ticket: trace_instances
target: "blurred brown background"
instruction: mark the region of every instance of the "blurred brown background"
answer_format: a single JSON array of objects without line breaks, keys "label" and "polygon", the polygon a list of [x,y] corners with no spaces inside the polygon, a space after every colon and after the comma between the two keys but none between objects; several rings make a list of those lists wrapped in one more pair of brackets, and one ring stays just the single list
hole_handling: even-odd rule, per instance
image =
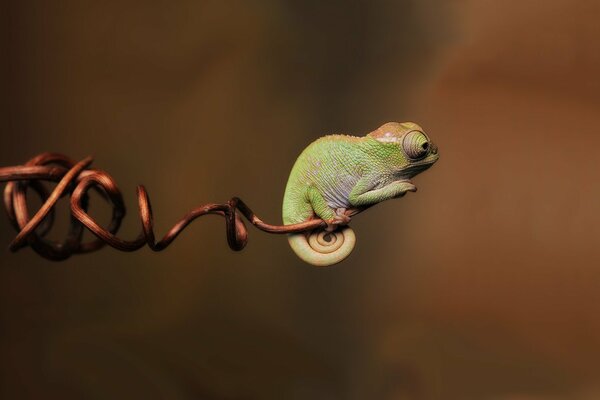
[{"label": "blurred brown background", "polygon": [[[415,181],[420,192],[377,206],[353,221],[359,245],[347,262],[332,268],[316,270],[295,258],[284,238],[250,230],[250,244],[241,254],[227,249],[222,220],[211,216],[196,222],[165,252],[121,253],[109,248],[59,263],[46,262],[27,248],[13,255],[4,246],[0,258],[0,397],[8,399],[74,398],[267,399],[600,399],[600,227],[598,167],[600,80],[600,3],[583,0],[440,1],[430,0],[335,2],[273,0],[260,2],[87,2],[3,2],[0,10],[1,52],[0,165],[16,165],[43,151],[59,151],[77,159],[94,153],[96,166],[113,174],[133,211],[135,207],[135,184],[145,183],[152,199],[159,234],[191,207],[240,195],[265,221],[280,223],[280,204],[288,172],[301,149],[322,134],[336,132],[363,134],[390,120],[419,122],[440,147],[441,161]],[[136,213],[130,213],[121,236],[132,237],[139,231]],[[15,234],[5,217],[0,226],[0,243],[9,244]],[[97,200],[91,212],[104,221],[109,208]]]}]

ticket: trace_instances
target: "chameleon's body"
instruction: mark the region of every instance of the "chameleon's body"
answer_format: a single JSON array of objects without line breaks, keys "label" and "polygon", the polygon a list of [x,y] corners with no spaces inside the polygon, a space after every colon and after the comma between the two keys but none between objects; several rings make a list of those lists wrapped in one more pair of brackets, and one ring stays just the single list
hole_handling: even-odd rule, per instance
[{"label": "chameleon's body", "polygon": [[310,144],[299,156],[291,172],[286,188],[283,203],[283,221],[285,225],[299,223],[315,218],[324,219],[328,224],[328,231],[335,231],[330,234],[322,232],[308,236],[302,233],[288,235],[290,244],[300,258],[312,264],[320,266],[332,265],[344,259],[353,250],[355,239],[352,230],[346,226],[352,215],[382,201],[403,196],[406,192],[417,190],[409,179],[432,165],[438,158],[437,147],[431,143],[420,127],[413,123],[392,123],[384,125],[364,137],[333,135],[323,137]]}]

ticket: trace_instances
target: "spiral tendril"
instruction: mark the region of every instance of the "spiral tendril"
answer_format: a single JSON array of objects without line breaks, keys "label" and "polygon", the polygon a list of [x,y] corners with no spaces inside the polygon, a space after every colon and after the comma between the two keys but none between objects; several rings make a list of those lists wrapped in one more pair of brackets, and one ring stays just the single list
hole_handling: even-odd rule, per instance
[{"label": "spiral tendril", "polygon": [[[128,241],[116,236],[126,212],[121,193],[112,177],[105,171],[88,168],[93,160],[90,156],[76,163],[60,153],[43,153],[36,156],[23,165],[0,168],[0,182],[7,182],[3,199],[5,208],[11,223],[18,232],[8,249],[15,251],[28,245],[42,257],[52,260],[63,260],[74,254],[92,252],[107,245],[122,251],[135,251],[146,245],[155,251],[164,250],[193,221],[200,216],[211,214],[223,216],[225,220],[227,241],[231,250],[240,251],[246,246],[248,234],[242,216],[259,229],[265,232],[279,234],[304,232],[325,227],[327,223],[320,219],[314,219],[301,223],[289,225],[271,225],[263,222],[241,199],[234,197],[224,204],[211,203],[192,209],[171,228],[160,241],[156,241],[153,226],[153,215],[149,197],[144,186],[137,186],[138,207],[142,225],[142,231],[137,238]],[[52,227],[54,220],[54,206],[62,196],[70,196],[71,219],[68,234],[63,242],[50,241],[45,237]],[[107,227],[102,227],[88,213],[89,189],[93,189],[112,204],[112,218]],[[29,188],[36,192],[43,204],[31,218],[27,204],[27,192]],[[85,227],[97,237],[89,242],[83,242],[82,238]],[[50,193],[42,181],[59,182]]]}]

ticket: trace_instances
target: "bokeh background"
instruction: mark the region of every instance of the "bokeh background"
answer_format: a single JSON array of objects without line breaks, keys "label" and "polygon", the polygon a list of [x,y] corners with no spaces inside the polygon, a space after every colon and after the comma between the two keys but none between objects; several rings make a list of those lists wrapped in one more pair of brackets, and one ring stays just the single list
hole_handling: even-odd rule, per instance
[{"label": "bokeh background", "polygon": [[[388,121],[416,121],[440,147],[441,160],[415,181],[420,192],[379,205],[353,220],[359,246],[342,265],[320,270],[301,263],[290,250],[285,239],[251,229],[249,246],[239,254],[227,249],[222,219],[210,216],[191,225],[166,252],[121,253],[110,248],[55,264],[25,249],[15,254],[0,250],[0,397],[8,399],[91,398],[244,399],[600,399],[600,189],[597,152],[600,141],[600,3],[589,0],[509,0],[320,2],[274,0],[258,2],[185,1],[144,3],[125,1],[3,1],[0,11],[1,49],[0,165],[16,165],[43,151],[58,151],[77,159],[93,153],[96,166],[110,172],[120,185],[130,209],[135,210],[135,185],[145,183],[151,196],[159,234],[193,206],[240,196],[266,221],[279,223],[283,190],[294,159],[309,142],[326,133],[341,132],[361,135]],[[132,238],[140,230],[136,213],[130,212],[121,235]],[[15,234],[6,218],[0,225],[0,243],[9,244]],[[106,221],[110,209],[96,198],[91,213]],[[58,225],[52,237],[60,238],[65,228]],[[63,220],[67,220],[67,206],[61,203]]]}]

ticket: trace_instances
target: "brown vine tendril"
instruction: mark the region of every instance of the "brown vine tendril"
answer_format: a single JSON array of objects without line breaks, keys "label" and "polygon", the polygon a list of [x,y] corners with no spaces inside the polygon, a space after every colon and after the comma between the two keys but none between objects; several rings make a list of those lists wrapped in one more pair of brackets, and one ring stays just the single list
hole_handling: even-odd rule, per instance
[{"label": "brown vine tendril", "polygon": [[[18,233],[9,248],[12,252],[28,245],[41,256],[51,260],[63,260],[74,254],[91,252],[99,249],[107,244],[121,251],[135,251],[147,244],[153,251],[162,251],[193,221],[202,215],[215,214],[225,218],[228,245],[232,250],[239,251],[245,247],[248,234],[242,216],[259,229],[266,232],[278,234],[302,232],[325,227],[327,223],[319,218],[302,223],[290,225],[272,225],[263,223],[242,200],[236,197],[223,204],[210,203],[193,209],[182,218],[157,242],[154,235],[152,209],[147,192],[142,185],[137,187],[138,206],[143,230],[135,240],[125,240],[116,236],[125,213],[125,207],[121,193],[112,177],[104,171],[88,168],[93,160],[90,156],[78,162],[74,162],[62,154],[50,153],[41,153],[23,165],[0,168],[0,182],[7,182],[4,192],[4,205],[10,221]],[[54,220],[54,206],[62,196],[70,196],[71,222],[66,239],[62,243],[45,239],[46,234],[51,230]],[[102,227],[87,213],[90,189],[93,189],[113,206],[111,221],[106,228]],[[39,210],[31,218],[27,205],[27,192],[29,188],[35,191],[43,203]],[[97,238],[89,242],[81,241],[84,227],[93,233]],[[42,181],[54,181],[59,183],[50,193]]]}]

